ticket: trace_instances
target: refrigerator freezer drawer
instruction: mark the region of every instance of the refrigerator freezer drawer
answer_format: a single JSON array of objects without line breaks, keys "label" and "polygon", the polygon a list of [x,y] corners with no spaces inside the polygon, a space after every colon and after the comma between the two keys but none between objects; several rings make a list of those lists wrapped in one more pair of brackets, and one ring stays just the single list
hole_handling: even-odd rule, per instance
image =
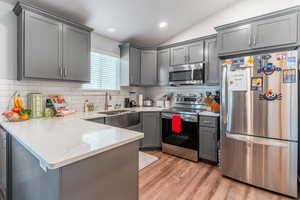
[{"label": "refrigerator freezer drawer", "polygon": [[223,175],[263,188],[297,198],[297,170],[298,148],[297,142],[292,142],[260,138],[249,136],[227,134],[226,136],[222,138],[221,155],[221,171]]}]

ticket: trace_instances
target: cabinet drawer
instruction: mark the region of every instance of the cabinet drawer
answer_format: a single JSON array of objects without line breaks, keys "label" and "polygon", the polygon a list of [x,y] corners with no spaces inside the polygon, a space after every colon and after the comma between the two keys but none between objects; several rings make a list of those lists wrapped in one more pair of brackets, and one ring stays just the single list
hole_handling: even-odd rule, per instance
[{"label": "cabinet drawer", "polygon": [[200,135],[203,133],[211,134],[215,134],[218,135],[216,134],[218,130],[216,129],[218,128],[206,127],[200,127],[199,131]]},{"label": "cabinet drawer", "polygon": [[213,127],[217,127],[218,125],[218,119],[214,117],[200,116],[199,121],[200,126]]}]

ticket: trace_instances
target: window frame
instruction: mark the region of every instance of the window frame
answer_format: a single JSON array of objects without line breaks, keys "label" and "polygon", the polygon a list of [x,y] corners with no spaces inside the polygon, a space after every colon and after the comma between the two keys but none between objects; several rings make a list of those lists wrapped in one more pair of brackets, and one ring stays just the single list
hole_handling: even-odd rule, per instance
[{"label": "window frame", "polygon": [[[110,94],[120,94],[121,86],[119,83],[119,87],[120,88],[115,90],[107,89],[95,89],[83,88],[83,86],[84,84],[88,84],[89,83],[86,83],[82,84],[81,85],[81,90],[89,92],[96,92],[94,93],[100,92],[104,92],[108,91],[112,93]],[[114,53],[105,51],[100,49],[96,49],[92,48],[90,52],[90,57],[92,52],[108,56],[114,57],[120,59],[120,56]],[[120,82],[120,71],[119,73],[119,82]]]}]

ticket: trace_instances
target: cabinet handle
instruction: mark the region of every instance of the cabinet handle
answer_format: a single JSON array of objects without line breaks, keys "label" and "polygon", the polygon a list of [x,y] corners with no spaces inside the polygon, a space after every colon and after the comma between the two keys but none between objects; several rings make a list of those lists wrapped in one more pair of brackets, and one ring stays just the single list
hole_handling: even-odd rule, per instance
[{"label": "cabinet handle", "polygon": [[256,45],[256,33],[255,31],[253,44]]},{"label": "cabinet handle", "polygon": [[64,70],[64,77],[67,77],[68,75],[68,68],[65,67]]},{"label": "cabinet handle", "polygon": [[59,67],[59,73],[60,77],[63,77],[63,68],[61,67]]},{"label": "cabinet handle", "polygon": [[248,43],[250,47],[251,45],[251,33],[249,37],[249,42]]}]

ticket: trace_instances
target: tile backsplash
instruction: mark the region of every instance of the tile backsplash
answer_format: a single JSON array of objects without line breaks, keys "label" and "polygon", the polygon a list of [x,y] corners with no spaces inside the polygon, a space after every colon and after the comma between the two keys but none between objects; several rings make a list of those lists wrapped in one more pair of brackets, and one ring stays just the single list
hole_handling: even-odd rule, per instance
[{"label": "tile backsplash", "polygon": [[174,87],[168,86],[170,87],[155,87],[147,88],[146,91],[146,96],[152,97],[151,98],[155,101],[156,101],[160,99],[166,94],[173,93],[174,95],[179,94],[193,94],[204,93],[207,91],[209,91],[213,93],[214,95],[215,91],[220,91],[220,87],[218,86],[188,86]]},{"label": "tile backsplash", "polygon": [[[78,112],[83,112],[83,105],[86,99],[90,102],[95,104],[95,110],[99,110],[104,109],[105,91],[93,91],[83,90],[80,83],[57,82],[49,81],[21,81],[0,79],[0,111],[1,113],[7,110],[8,103],[10,102],[10,98],[16,90],[20,94],[26,104],[27,97],[27,93],[38,92],[46,96],[52,94],[59,94],[64,96],[70,107],[74,109]],[[110,102],[111,105],[120,104],[124,105],[124,98],[129,97],[136,98],[137,94],[143,94],[144,92],[143,88],[133,87],[122,87],[120,91],[111,91],[112,98]],[[134,94],[130,94],[130,92],[137,92]]]},{"label": "tile backsplash", "polygon": [[[27,93],[38,92],[46,96],[52,94],[59,94],[64,96],[70,107],[74,109],[78,112],[83,112],[83,105],[86,99],[87,100],[95,105],[95,110],[100,110],[104,109],[105,91],[90,91],[82,89],[80,83],[45,81],[20,81],[12,80],[0,79],[0,113],[1,113],[7,110],[8,103],[10,102],[10,98],[16,90],[20,94],[26,104],[27,97]],[[119,104],[124,105],[124,98],[129,97],[135,100],[138,94],[142,94],[146,97],[149,97],[156,101],[162,98],[166,94],[173,92],[175,95],[179,93],[196,93],[208,91],[213,91],[219,90],[219,87],[205,86],[187,86],[183,87],[150,87],[146,88],[138,87],[121,87],[121,91],[115,91],[111,92],[112,98],[110,102],[111,105]],[[137,94],[131,94],[131,92],[135,92]]]}]

